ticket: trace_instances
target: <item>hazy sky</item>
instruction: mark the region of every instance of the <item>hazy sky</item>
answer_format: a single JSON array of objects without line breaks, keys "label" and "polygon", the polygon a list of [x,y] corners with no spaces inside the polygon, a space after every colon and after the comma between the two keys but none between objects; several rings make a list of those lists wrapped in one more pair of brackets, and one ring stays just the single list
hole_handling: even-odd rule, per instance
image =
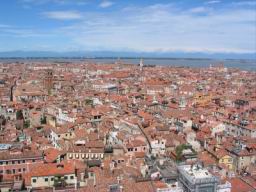
[{"label": "hazy sky", "polygon": [[207,52],[222,53],[232,52],[233,53],[251,53],[256,52],[256,1],[236,0],[2,0],[0,3],[0,51],[23,50],[64,51],[99,50],[122,51],[144,51],[148,52],[155,51]]}]

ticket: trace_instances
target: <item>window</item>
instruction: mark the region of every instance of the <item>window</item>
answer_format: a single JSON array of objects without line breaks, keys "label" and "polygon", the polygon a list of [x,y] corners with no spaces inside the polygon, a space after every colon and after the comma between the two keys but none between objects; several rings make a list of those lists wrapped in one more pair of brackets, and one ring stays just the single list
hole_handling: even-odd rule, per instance
[{"label": "window", "polygon": [[33,159],[32,162],[35,162],[35,159]]},{"label": "window", "polygon": [[18,169],[18,172],[21,172],[21,169]]},{"label": "window", "polygon": [[36,183],[36,179],[33,179],[32,182],[35,183]]},{"label": "window", "polygon": [[27,171],[26,170],[26,168],[23,168],[23,172]]},{"label": "window", "polygon": [[14,175],[16,171],[15,169],[12,170],[13,172]]},{"label": "window", "polygon": [[70,176],[70,179],[73,180],[74,178],[74,176]]},{"label": "window", "polygon": [[43,179],[46,181],[44,182],[48,182],[48,178]]},{"label": "window", "polygon": [[4,162],[0,162],[0,165],[4,164],[2,163]]},{"label": "window", "polygon": [[64,176],[64,179],[67,180],[69,178],[66,176]]},{"label": "window", "polygon": [[52,181],[55,179],[52,177],[51,180]]}]

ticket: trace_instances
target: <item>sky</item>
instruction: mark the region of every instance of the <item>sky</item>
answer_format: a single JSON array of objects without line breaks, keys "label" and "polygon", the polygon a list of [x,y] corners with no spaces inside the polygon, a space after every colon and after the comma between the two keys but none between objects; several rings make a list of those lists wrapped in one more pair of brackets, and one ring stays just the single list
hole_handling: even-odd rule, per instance
[{"label": "sky", "polygon": [[70,51],[123,51],[146,52],[193,52],[216,53],[256,53],[256,0],[203,0],[4,0],[0,2],[0,52],[21,50],[26,51],[57,51],[61,52]]}]

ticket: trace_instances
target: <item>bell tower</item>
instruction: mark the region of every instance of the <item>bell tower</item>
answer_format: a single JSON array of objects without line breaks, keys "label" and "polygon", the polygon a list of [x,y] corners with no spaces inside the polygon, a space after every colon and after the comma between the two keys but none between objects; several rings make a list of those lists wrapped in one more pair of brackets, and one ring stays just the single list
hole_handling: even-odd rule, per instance
[{"label": "bell tower", "polygon": [[140,71],[144,70],[143,69],[144,64],[143,63],[143,59],[141,59],[140,61],[139,68],[140,66]]},{"label": "bell tower", "polygon": [[44,82],[44,86],[49,92],[53,87],[53,70],[51,69],[47,69],[45,73]]}]

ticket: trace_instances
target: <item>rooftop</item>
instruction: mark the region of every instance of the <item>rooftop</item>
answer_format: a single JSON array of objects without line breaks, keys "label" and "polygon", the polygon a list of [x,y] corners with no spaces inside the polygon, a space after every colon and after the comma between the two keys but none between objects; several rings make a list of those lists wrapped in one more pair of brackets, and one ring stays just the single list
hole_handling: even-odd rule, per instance
[{"label": "rooftop", "polygon": [[202,167],[199,165],[182,165],[178,167],[178,169],[182,176],[183,176],[192,183],[204,183],[213,182],[217,182],[217,178],[210,173],[207,169]]}]

